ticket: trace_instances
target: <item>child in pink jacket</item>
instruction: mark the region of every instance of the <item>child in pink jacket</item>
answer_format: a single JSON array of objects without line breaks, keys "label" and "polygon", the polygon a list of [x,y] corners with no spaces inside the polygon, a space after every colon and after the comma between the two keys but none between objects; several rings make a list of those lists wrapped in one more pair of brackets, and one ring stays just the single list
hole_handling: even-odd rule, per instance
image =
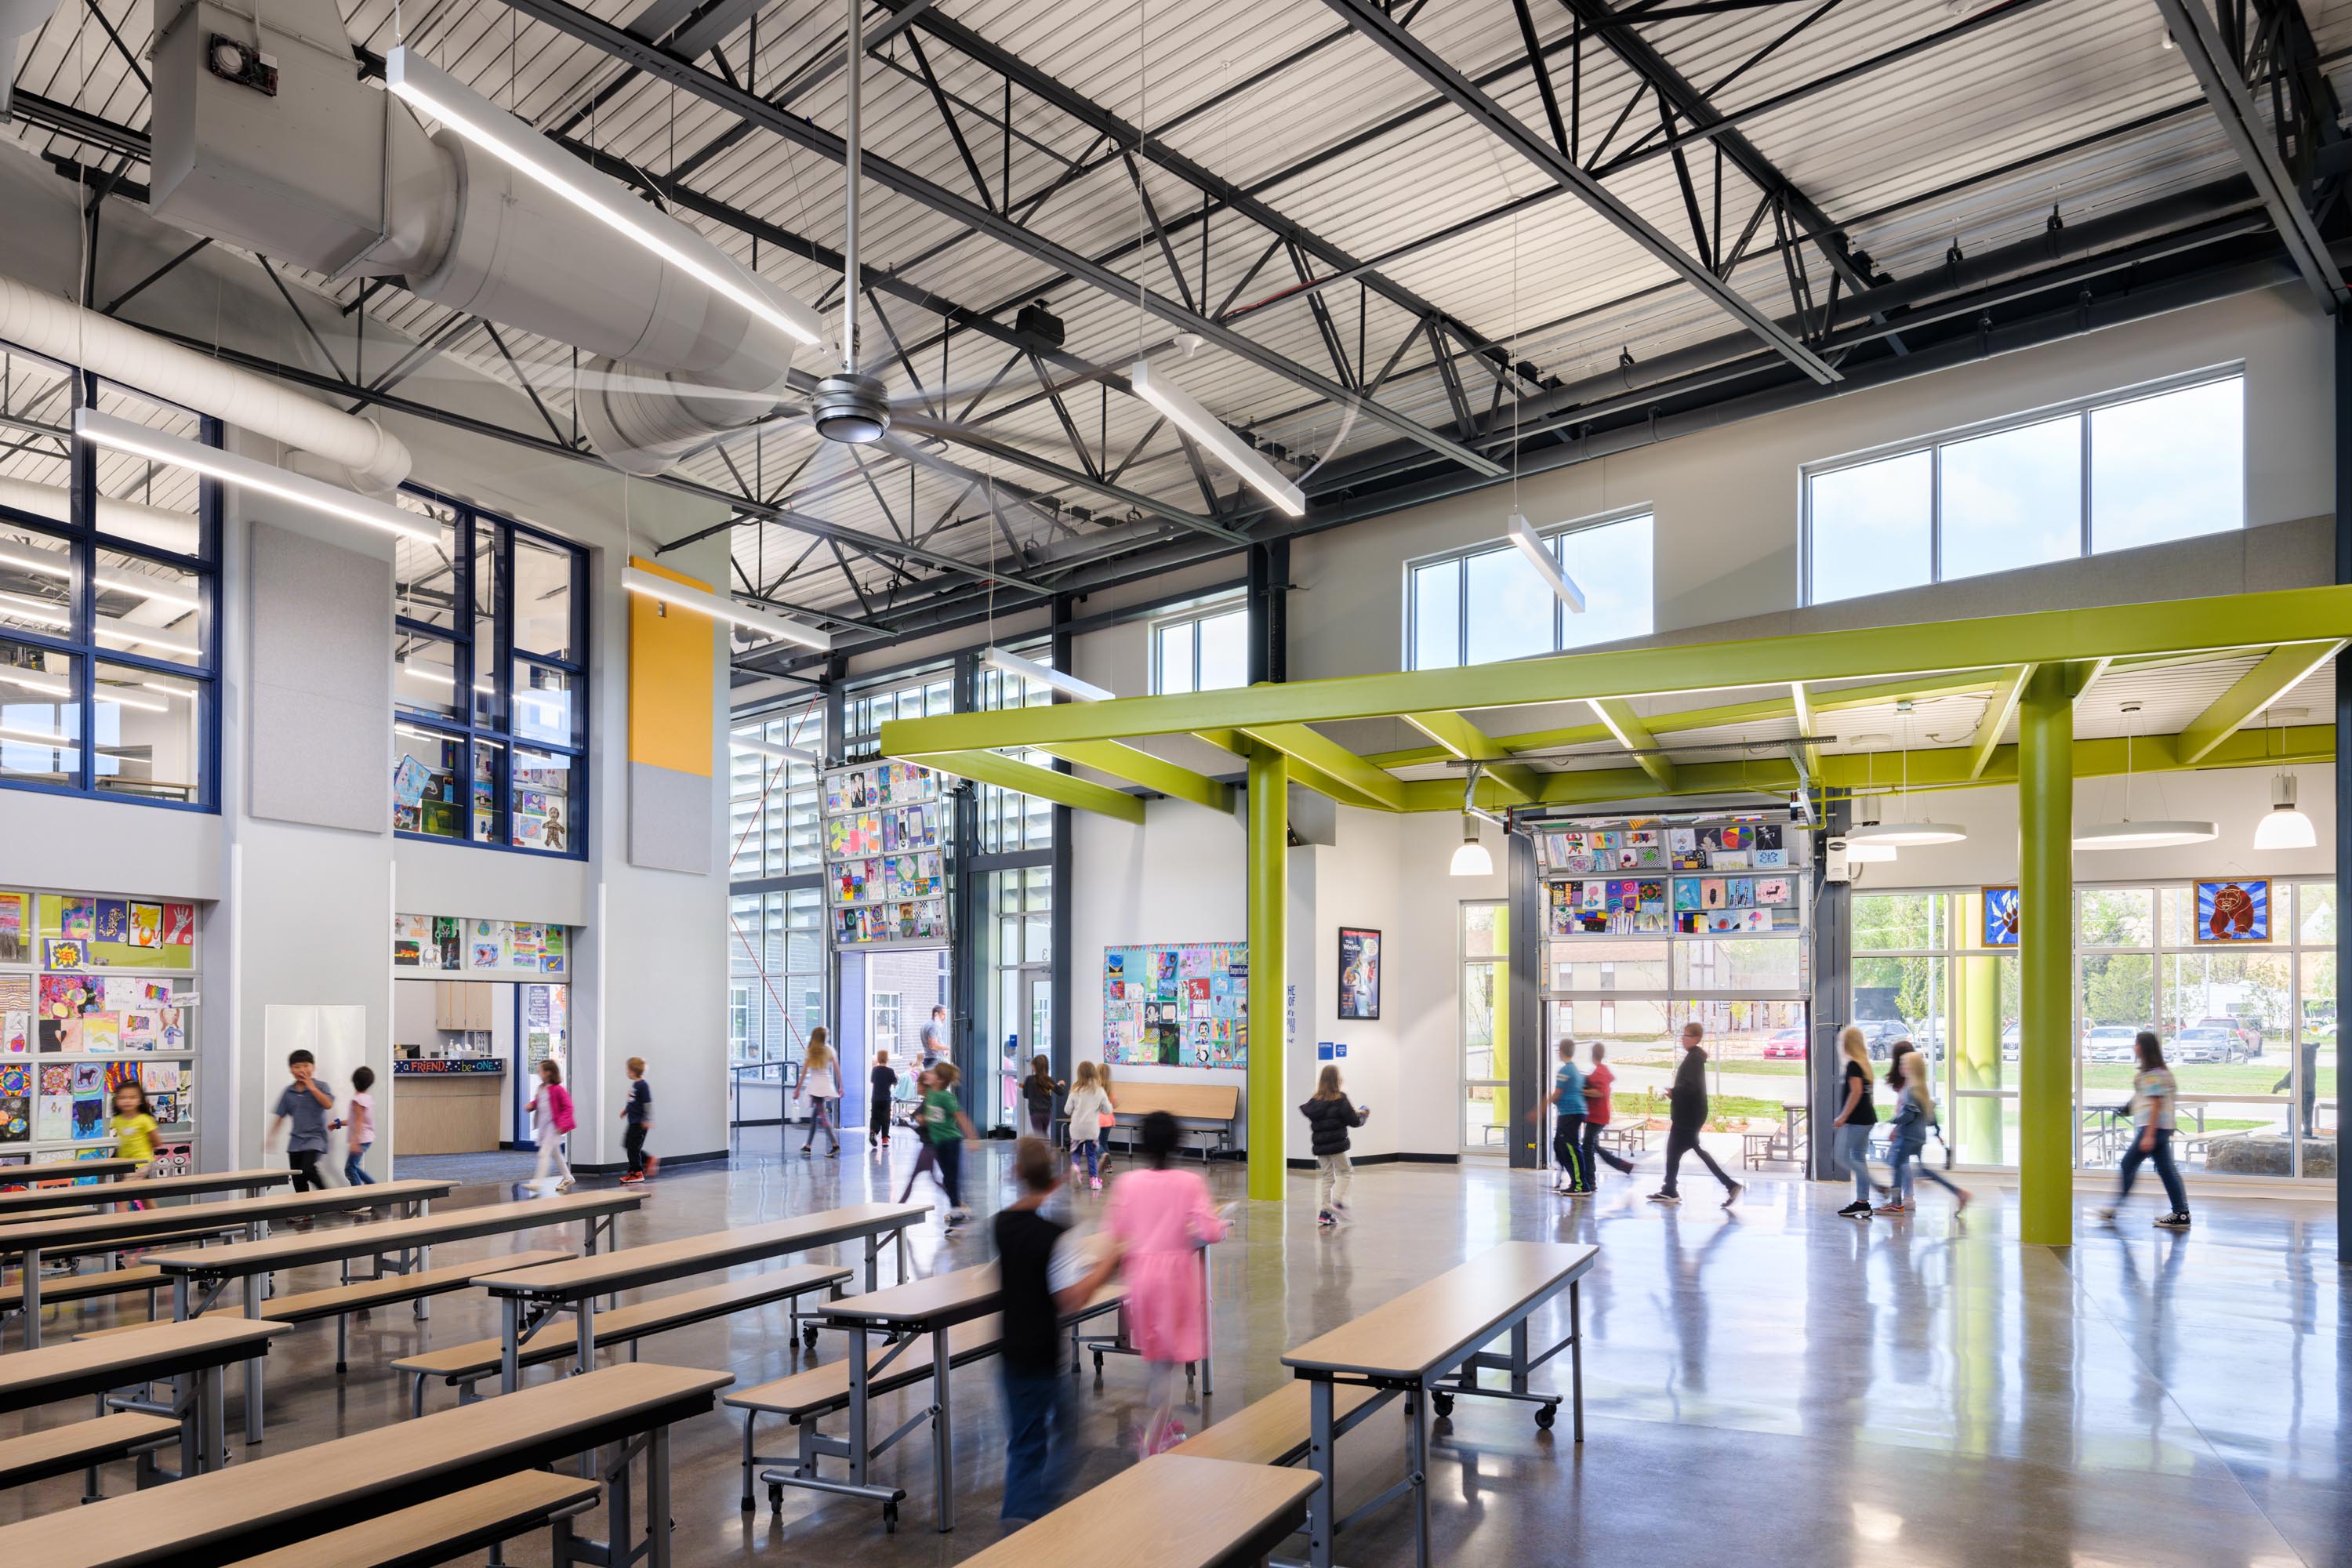
[{"label": "child in pink jacket", "polygon": [[576,1128],[576,1117],[571,1096],[562,1083],[561,1065],[551,1058],[540,1063],[541,1086],[525,1108],[531,1115],[538,1156],[531,1187],[541,1192],[548,1191],[551,1169],[556,1176],[552,1190],[559,1192],[573,1186],[573,1177],[563,1144],[564,1137]]},{"label": "child in pink jacket", "polygon": [[1157,1110],[1142,1119],[1139,1133],[1146,1166],[1125,1174],[1112,1185],[1104,1227],[1123,1245],[1124,1311],[1130,1339],[1147,1364],[1150,1411],[1139,1449],[1145,1458],[1183,1441],[1187,1433],[1173,1414],[1179,1369],[1208,1356],[1210,1332],[1202,1249],[1227,1235],[1229,1210],[1213,1206],[1207,1184],[1199,1174],[1169,1166],[1180,1135],[1173,1116]]}]

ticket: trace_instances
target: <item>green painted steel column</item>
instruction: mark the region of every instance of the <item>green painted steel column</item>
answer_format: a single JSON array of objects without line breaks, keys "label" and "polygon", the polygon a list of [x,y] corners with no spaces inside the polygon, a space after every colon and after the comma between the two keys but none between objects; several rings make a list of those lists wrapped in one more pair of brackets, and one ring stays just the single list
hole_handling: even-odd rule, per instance
[{"label": "green painted steel column", "polygon": [[1247,759],[1246,911],[1249,969],[1247,1004],[1250,1034],[1246,1072],[1248,1198],[1279,1202],[1286,1194],[1286,1028],[1287,767],[1286,755],[1269,746],[1254,745]]},{"label": "green painted steel column", "polygon": [[2021,1237],[2027,1243],[2065,1247],[2072,1242],[2074,1128],[2072,1057],[2074,1047],[2072,947],[2072,693],[2064,667],[2044,666],[2032,673],[2019,709],[2021,1024],[2019,1069]]}]

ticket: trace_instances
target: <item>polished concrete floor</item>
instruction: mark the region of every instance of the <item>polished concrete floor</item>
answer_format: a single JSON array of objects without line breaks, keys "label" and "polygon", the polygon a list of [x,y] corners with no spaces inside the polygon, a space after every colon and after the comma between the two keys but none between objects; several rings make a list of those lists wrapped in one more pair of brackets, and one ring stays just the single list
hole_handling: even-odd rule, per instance
[{"label": "polished concrete floor", "polygon": [[[1216,1394],[1188,1416],[1195,1428],[1280,1384],[1280,1352],[1509,1237],[1594,1240],[1603,1256],[1586,1289],[1588,1442],[1538,1432],[1523,1406],[1465,1400],[1436,1446],[1432,1479],[1436,1558],[1500,1563],[2352,1564],[2352,1323],[2329,1204],[2247,1198],[2201,1201],[2194,1234],[2152,1231],[2153,1191],[2117,1229],[2085,1227],[2066,1253],[2017,1244],[2013,1198],[1987,1188],[1961,1222],[1934,1192],[1913,1218],[1857,1224],[1834,1215],[1847,1189],[1767,1175],[1736,1212],[1719,1210],[1706,1174],[1686,1171],[1685,1207],[1646,1205],[1648,1169],[1582,1204],[1550,1198],[1534,1174],[1428,1166],[1378,1166],[1359,1173],[1353,1225],[1318,1230],[1307,1176],[1294,1177],[1286,1205],[1251,1208],[1218,1257]],[[676,1433],[677,1563],[951,1563],[996,1541],[1002,1462],[992,1373],[974,1366],[956,1383],[959,1529],[935,1534],[928,1443],[915,1438],[878,1463],[909,1490],[900,1531],[886,1536],[871,1505],[790,1491],[782,1517],[738,1511],[740,1426],[714,1414]],[[772,1132],[753,1132],[734,1163],[665,1173],[621,1228],[625,1245],[894,1194],[913,1151],[902,1142],[887,1172],[855,1141],[840,1161],[777,1156]],[[328,1325],[299,1330],[272,1355],[269,1453],[403,1420],[405,1396],[383,1364],[420,1342],[406,1311],[379,1314],[354,1333],[352,1374],[335,1378]],[[793,1370],[795,1353],[781,1308],[651,1342],[647,1359],[731,1370],[747,1384]],[[1082,1487],[1131,1463],[1143,1378],[1139,1364],[1113,1359],[1099,1392],[1086,1387]],[[1400,1507],[1342,1536],[1340,1558],[1354,1567],[1412,1563],[1408,1513]],[[922,1273],[985,1258],[982,1223],[953,1239],[919,1230],[914,1258]],[[433,1343],[496,1332],[483,1302],[455,1296],[434,1306]],[[58,1480],[0,1497],[0,1520],[73,1504],[75,1483]],[[970,1195],[983,1210],[998,1201],[1005,1145],[980,1146]],[[1238,1167],[1212,1170],[1220,1196],[1240,1195]],[[478,1243],[436,1251],[436,1263],[504,1248]],[[481,1184],[449,1202],[491,1201],[512,1189]],[[510,1562],[544,1562],[543,1540],[512,1548]],[[101,1307],[68,1315],[93,1327],[109,1320]],[[1115,1531],[1102,1542],[1107,1568],[1121,1555]],[[1565,1357],[1538,1376],[1563,1387]]]}]

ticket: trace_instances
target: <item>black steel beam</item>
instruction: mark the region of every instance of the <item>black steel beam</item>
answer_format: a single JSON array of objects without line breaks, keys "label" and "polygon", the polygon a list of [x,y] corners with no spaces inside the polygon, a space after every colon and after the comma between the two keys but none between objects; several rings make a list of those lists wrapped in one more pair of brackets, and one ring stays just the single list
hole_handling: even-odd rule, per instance
[{"label": "black steel beam", "polygon": [[1455,104],[1465,114],[1661,262],[1676,272],[1691,287],[1763,341],[1815,382],[1825,384],[1838,381],[1840,373],[1679,247],[1583,169],[1528,127],[1399,24],[1376,0],[1324,0],[1327,5],[1359,31]]},{"label": "black steel beam", "polygon": [[[1264,370],[1335,404],[1352,400],[1347,389],[1244,335],[1146,288],[1138,288],[1121,274],[867,150],[860,156],[864,179],[1067,273],[1115,299],[1136,298],[1143,309],[1181,331],[1192,332]],[[799,146],[842,164],[848,153],[840,135],[786,111],[562,0],[507,0],[515,10],[571,37],[584,42]],[[1504,471],[1491,460],[1375,402],[1354,398],[1360,413],[1473,472],[1493,479]]]},{"label": "black steel beam", "polygon": [[2271,135],[2216,25],[2200,0],[2155,0],[2185,63],[2190,68],[2247,177],[2252,180],[2301,276],[2326,311],[2336,312],[2346,300],[2346,283],[2297,186],[2282,163]]}]

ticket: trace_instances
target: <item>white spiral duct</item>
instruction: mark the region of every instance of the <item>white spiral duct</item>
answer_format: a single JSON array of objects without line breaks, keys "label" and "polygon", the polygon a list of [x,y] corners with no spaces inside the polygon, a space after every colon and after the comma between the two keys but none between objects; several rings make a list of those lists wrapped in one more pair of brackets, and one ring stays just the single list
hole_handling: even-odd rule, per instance
[{"label": "white spiral duct", "polygon": [[392,490],[408,475],[412,458],[404,444],[369,419],[342,413],[296,391],[0,274],[0,340],[218,419],[228,425],[303,452],[348,474],[354,487],[378,495]]}]

